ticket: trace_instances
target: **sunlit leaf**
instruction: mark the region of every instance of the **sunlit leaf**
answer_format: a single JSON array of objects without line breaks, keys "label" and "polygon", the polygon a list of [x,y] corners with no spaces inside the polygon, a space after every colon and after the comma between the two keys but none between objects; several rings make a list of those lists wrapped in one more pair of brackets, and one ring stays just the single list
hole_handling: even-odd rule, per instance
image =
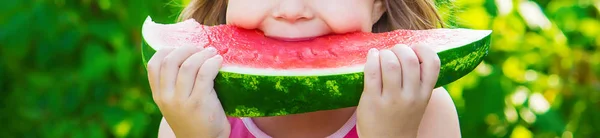
[{"label": "sunlit leaf", "polygon": [[579,31],[586,37],[593,39],[597,36],[600,35],[600,22],[596,19],[584,18],[586,19],[582,19],[578,26],[579,27]]},{"label": "sunlit leaf", "polygon": [[502,16],[506,15],[513,11],[513,0],[494,0],[498,10],[499,14]]},{"label": "sunlit leaf", "polygon": [[532,138],[533,136],[532,132],[528,130],[528,129],[524,127],[519,125],[520,126],[515,127],[511,135],[511,138]]},{"label": "sunlit leaf", "polygon": [[519,117],[516,110],[513,106],[507,105],[505,109],[504,108],[504,113],[507,121],[510,123],[515,123],[519,118]]},{"label": "sunlit leaf", "polygon": [[519,47],[522,42],[517,40],[522,40],[525,33],[526,28],[523,22],[519,17],[514,14],[508,14],[510,15],[494,18],[492,21],[492,30],[503,30],[494,33],[494,41],[491,41],[495,47],[492,47],[493,50],[509,51],[510,52],[516,51]]},{"label": "sunlit leaf", "polygon": [[524,76],[526,67],[523,62],[516,57],[512,56],[514,57],[510,57],[503,63],[502,67],[502,71],[506,76],[507,77],[517,82],[524,82],[525,80]]},{"label": "sunlit leaf", "polygon": [[129,133],[131,129],[132,124],[130,120],[124,120],[120,122],[113,128],[114,130],[112,131],[114,131],[117,137],[126,137]]},{"label": "sunlit leaf", "polygon": [[188,5],[190,1],[191,0],[181,0],[182,4],[184,5]]},{"label": "sunlit leaf", "polygon": [[102,10],[107,10],[111,8],[111,0],[98,0],[98,2],[97,0],[98,4]]},{"label": "sunlit leaf", "polygon": [[550,106],[548,102],[542,94],[538,93],[533,93],[529,98],[529,103],[528,103],[530,108],[531,108],[534,113],[539,114],[545,114],[550,108]]},{"label": "sunlit leaf", "polygon": [[523,17],[530,28],[541,29],[547,29],[551,27],[551,25],[550,21],[545,15],[537,3],[530,1],[521,1],[518,8],[519,12]]},{"label": "sunlit leaf", "polygon": [[527,100],[528,96],[531,92],[528,87],[522,86],[518,86],[514,91],[513,93],[508,96],[510,97],[508,97],[512,105],[519,107],[521,107],[526,100]]},{"label": "sunlit leaf", "polygon": [[485,29],[489,28],[490,22],[492,19],[488,13],[487,12],[485,8],[481,7],[474,7],[466,9],[465,8],[466,11],[458,13],[457,15],[458,21],[460,24],[465,26],[469,28],[478,29]]},{"label": "sunlit leaf", "polygon": [[526,122],[526,123],[531,124],[535,123],[537,121],[537,117],[535,113],[532,113],[534,112],[530,110],[532,109],[525,107],[523,107],[518,110],[520,117],[521,118]]},{"label": "sunlit leaf", "polygon": [[462,7],[473,6],[482,6],[485,2],[487,0],[455,0],[455,4],[458,6]]}]

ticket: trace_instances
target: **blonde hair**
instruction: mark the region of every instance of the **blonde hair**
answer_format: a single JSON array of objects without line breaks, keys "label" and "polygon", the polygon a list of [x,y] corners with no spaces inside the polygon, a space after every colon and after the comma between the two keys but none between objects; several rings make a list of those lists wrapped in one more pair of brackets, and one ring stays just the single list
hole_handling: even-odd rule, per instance
[{"label": "blonde hair", "polygon": [[[442,21],[432,0],[383,0],[386,12],[373,27],[373,32],[384,32],[399,29],[406,29],[417,30],[438,28],[444,26]],[[178,19],[180,21],[186,20],[192,18],[205,25],[214,25],[225,24],[225,19],[227,4],[227,0],[192,0],[182,11]]]}]

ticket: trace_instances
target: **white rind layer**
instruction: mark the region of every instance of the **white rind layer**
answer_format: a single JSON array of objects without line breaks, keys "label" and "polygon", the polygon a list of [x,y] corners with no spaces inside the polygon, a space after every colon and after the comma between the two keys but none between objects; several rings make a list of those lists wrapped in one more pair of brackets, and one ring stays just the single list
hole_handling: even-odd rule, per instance
[{"label": "white rind layer", "polygon": [[[192,35],[200,33],[203,33],[202,25],[192,19],[187,20],[176,24],[162,24],[156,23],[150,18],[152,17],[147,17],[143,25],[142,30],[142,35],[144,39],[149,46],[155,50],[158,50],[164,47],[170,47],[186,45],[198,45],[198,42],[194,42],[189,39],[185,39]],[[165,42],[165,38],[169,38],[171,40],[177,40],[175,41]],[[179,32],[175,35],[167,31],[172,31]]]},{"label": "white rind layer", "polygon": [[252,68],[236,66],[223,66],[220,71],[225,72],[254,75],[263,76],[320,76],[339,75],[346,74],[364,72],[364,64],[359,65],[344,67],[329,68],[319,69],[289,69],[281,70],[283,69],[263,68]]},{"label": "white rind layer", "polygon": [[[458,47],[464,46],[483,39],[487,36],[489,36],[492,32],[492,30],[478,30],[459,28],[453,29],[445,28],[441,28],[439,29],[431,29],[428,31],[462,31],[469,32],[469,34],[465,33],[460,34],[460,36],[449,36],[446,38],[457,38],[455,39],[449,40],[445,40],[446,42],[442,42],[443,40],[432,40],[435,41],[437,42],[423,42],[424,45],[432,47],[433,51],[440,52],[444,51]],[[455,35],[457,34],[450,33],[446,33],[448,34],[440,33],[443,35]]]}]

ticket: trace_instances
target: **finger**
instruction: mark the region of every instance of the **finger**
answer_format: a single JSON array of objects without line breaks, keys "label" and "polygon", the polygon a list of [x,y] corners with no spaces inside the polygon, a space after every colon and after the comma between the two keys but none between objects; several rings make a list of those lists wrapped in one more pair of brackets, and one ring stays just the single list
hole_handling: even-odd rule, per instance
[{"label": "finger", "polygon": [[[209,115],[213,117],[213,119],[226,119],[227,116],[226,116],[221,103],[219,98],[218,100],[218,95],[217,95],[215,90],[213,89],[212,88],[206,97],[208,99],[204,100],[207,102],[202,103],[204,107],[210,111],[215,111],[211,113],[215,114],[213,115]],[[217,117],[221,117],[222,118],[217,118]],[[217,121],[212,121],[215,122]]]},{"label": "finger", "polygon": [[363,96],[381,96],[382,85],[381,74],[381,68],[379,58],[379,52],[377,49],[373,48],[374,49],[370,49],[367,56],[367,60],[365,64],[364,71],[364,85]]},{"label": "finger", "polygon": [[200,68],[205,61],[212,57],[216,55],[216,50],[214,47],[210,47],[205,49],[200,52],[194,54],[185,60],[182,64],[180,68],[178,73],[177,80],[175,88],[175,95],[176,97],[185,98],[189,97],[192,91],[194,85],[195,79]]},{"label": "finger", "polygon": [[405,45],[398,45],[392,48],[392,50],[397,56],[398,61],[399,60],[402,67],[402,84],[403,90],[407,91],[408,92],[417,92],[420,87],[420,66],[419,61],[415,53],[411,48]]},{"label": "finger", "polygon": [[147,68],[148,74],[148,79],[153,96],[153,98],[157,98],[160,93],[160,89],[159,85],[160,81],[159,75],[160,77],[160,72],[162,60],[170,53],[173,51],[173,48],[165,48],[157,50],[157,51],[148,62]]},{"label": "finger", "polygon": [[179,68],[186,59],[193,54],[197,52],[198,48],[191,46],[183,46],[176,49],[164,58],[161,65],[161,71],[160,78],[161,76],[160,82],[161,96],[163,96],[166,98],[171,98],[174,94],[174,89],[175,83],[179,69]]},{"label": "finger", "polygon": [[434,88],[437,82],[439,74],[441,64],[440,61],[438,54],[432,49],[423,45],[418,45],[414,47],[413,48],[421,63],[420,67],[422,72],[420,77],[423,88],[427,88],[429,89]]},{"label": "finger", "polygon": [[388,50],[382,50],[380,54],[381,70],[382,74],[383,86],[382,96],[386,97],[387,96],[391,96],[401,92],[402,85],[401,87],[401,85],[404,80],[402,80],[402,71],[401,69],[402,67],[397,57],[392,51]]},{"label": "finger", "polygon": [[222,56],[221,55],[217,55],[212,57],[205,61],[205,62],[200,68],[198,73],[196,77],[196,79],[192,93],[190,97],[197,100],[201,99],[202,97],[206,97],[213,91],[214,87],[214,80],[218,74],[222,64],[223,60]]},{"label": "finger", "polygon": [[[229,128],[231,127],[229,122],[228,124],[228,121],[227,116],[219,99],[214,89],[212,89],[203,101],[201,105],[203,109],[206,109],[206,111],[213,111],[211,112],[204,112],[203,116],[207,123],[208,122],[215,122],[213,129],[225,128]],[[217,123],[217,122],[221,122],[222,123]]]}]

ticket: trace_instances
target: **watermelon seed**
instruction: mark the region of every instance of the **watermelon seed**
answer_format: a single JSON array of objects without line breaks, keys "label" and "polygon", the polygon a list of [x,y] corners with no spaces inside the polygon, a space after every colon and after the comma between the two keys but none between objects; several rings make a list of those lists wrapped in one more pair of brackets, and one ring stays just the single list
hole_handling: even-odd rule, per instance
[{"label": "watermelon seed", "polygon": [[335,52],[334,53],[332,49],[328,49],[327,52],[331,55],[335,57],[338,57],[338,53],[337,55]]},{"label": "watermelon seed", "polygon": [[296,53],[298,58],[300,59],[298,60],[304,60],[304,56],[303,56],[302,52],[297,51]]},{"label": "watermelon seed", "polygon": [[221,55],[226,55],[224,54],[228,53],[228,49],[230,49],[226,47],[221,50]]},{"label": "watermelon seed", "polygon": [[274,55],[274,58],[275,62],[280,62],[280,59],[278,55]]},{"label": "watermelon seed", "polygon": [[258,58],[259,56],[257,51],[253,51],[253,60],[258,60]]}]

